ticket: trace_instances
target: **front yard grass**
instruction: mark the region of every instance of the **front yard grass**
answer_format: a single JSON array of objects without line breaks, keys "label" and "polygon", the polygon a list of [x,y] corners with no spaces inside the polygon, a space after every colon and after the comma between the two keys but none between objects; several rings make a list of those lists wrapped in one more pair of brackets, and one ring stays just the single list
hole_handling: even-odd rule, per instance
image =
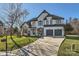
[{"label": "front yard grass", "polygon": [[[13,38],[16,43],[22,47],[35,41],[36,41],[37,37],[26,37],[22,36],[22,37],[13,36]],[[0,37],[0,51],[5,51],[6,49],[6,47],[5,42],[1,42],[1,39],[6,38],[5,35],[4,37]],[[10,36],[8,36],[8,41],[7,39],[8,46],[8,50],[12,50],[10,49],[15,45],[10,38]],[[13,50],[15,49],[17,48],[13,48]]]},{"label": "front yard grass", "polygon": [[[65,37],[65,39],[62,43],[60,47],[58,52],[58,56],[79,56],[79,37],[67,37],[69,36]],[[76,46],[73,46],[74,45]]]}]

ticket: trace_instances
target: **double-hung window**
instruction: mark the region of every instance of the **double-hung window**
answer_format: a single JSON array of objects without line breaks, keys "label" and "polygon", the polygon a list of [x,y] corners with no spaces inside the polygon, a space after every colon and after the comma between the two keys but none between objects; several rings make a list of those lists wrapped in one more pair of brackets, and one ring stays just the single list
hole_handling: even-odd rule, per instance
[{"label": "double-hung window", "polygon": [[49,23],[48,19],[47,21],[46,19],[46,25],[50,24]]},{"label": "double-hung window", "polygon": [[38,26],[42,26],[43,24],[43,22],[42,21],[38,21]]},{"label": "double-hung window", "polygon": [[61,24],[61,20],[56,20],[57,25],[58,24]]}]

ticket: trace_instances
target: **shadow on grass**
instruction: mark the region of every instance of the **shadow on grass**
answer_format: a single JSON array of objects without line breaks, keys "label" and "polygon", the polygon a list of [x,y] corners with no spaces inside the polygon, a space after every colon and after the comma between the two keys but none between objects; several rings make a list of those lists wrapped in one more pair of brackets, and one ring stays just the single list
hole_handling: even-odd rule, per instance
[{"label": "shadow on grass", "polygon": [[[58,56],[79,56],[79,52],[78,54],[79,49],[78,51],[77,49],[79,45],[78,46],[79,41],[79,37],[67,36],[65,36],[65,39],[61,44],[58,51]],[[72,51],[71,47],[72,49],[73,47],[72,48],[73,44],[75,44],[76,49],[74,50],[77,50],[77,51]]]}]

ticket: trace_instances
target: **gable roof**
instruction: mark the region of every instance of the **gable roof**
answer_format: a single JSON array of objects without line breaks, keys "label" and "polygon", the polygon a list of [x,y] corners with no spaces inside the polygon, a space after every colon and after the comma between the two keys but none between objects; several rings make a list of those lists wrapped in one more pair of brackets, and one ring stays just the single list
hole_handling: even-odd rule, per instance
[{"label": "gable roof", "polygon": [[65,19],[64,18],[59,16],[53,15],[49,13],[45,10],[41,12],[38,17],[34,18],[31,18],[33,19],[26,21],[28,22],[24,22],[21,26],[26,23],[30,26],[31,26],[31,23],[29,22],[33,21],[37,21],[37,18],[39,18],[41,14],[42,15],[44,13],[45,13],[49,14],[44,18],[45,21],[46,17],[50,17],[51,15],[52,19],[57,19],[55,20],[59,19],[57,20],[61,19]]},{"label": "gable roof", "polygon": [[59,16],[48,14],[47,18],[48,17],[50,17],[51,15],[52,19],[64,19],[64,18]]},{"label": "gable roof", "polygon": [[26,23],[27,25],[27,22],[25,22],[19,27],[22,28],[22,26]]},{"label": "gable roof", "polygon": [[23,23],[20,27],[21,27],[25,24],[29,25],[30,28],[31,24],[30,22],[33,21],[37,21],[37,18],[31,18],[33,19],[29,20],[28,21]]},{"label": "gable roof", "polygon": [[[37,18],[41,17],[39,16],[42,15],[44,13],[45,13],[49,14],[45,17],[49,17],[50,16],[54,19],[64,19],[64,18],[59,16],[53,15],[49,13],[45,10],[43,11],[42,11],[38,17],[34,18],[30,19],[32,20],[27,21],[27,23],[33,21],[37,21]],[[45,19],[44,18],[44,20],[45,20]]]},{"label": "gable roof", "polygon": [[43,10],[39,15],[37,18],[38,18],[44,13],[50,14],[45,10]]},{"label": "gable roof", "polygon": [[37,18],[32,18],[32,19],[27,21],[27,23],[33,21],[37,21]]},{"label": "gable roof", "polygon": [[47,13],[48,14],[47,17],[51,16],[53,20],[54,19],[63,19],[65,18],[55,15],[51,14],[45,10],[42,12],[41,13],[37,18],[40,17],[41,14],[43,13]]}]

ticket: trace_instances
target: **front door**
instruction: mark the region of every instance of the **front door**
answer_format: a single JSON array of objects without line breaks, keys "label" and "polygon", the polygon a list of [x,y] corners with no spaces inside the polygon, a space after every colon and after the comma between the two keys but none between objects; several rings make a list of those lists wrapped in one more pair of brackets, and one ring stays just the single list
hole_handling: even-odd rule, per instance
[{"label": "front door", "polygon": [[53,30],[46,30],[46,36],[53,36]]},{"label": "front door", "polygon": [[38,36],[43,36],[43,28],[40,28],[36,31],[38,31]]}]

